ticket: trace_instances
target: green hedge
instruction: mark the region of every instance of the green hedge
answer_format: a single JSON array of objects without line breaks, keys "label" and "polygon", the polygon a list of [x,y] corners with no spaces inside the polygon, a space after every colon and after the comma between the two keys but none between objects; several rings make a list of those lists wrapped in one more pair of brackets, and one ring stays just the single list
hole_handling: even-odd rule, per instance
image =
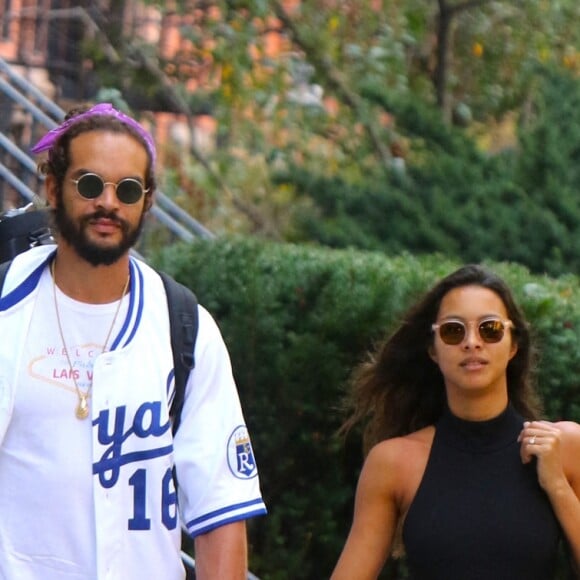
[{"label": "green hedge", "polygon": [[[396,323],[402,312],[431,284],[460,265],[441,256],[416,257],[409,255],[390,257],[377,253],[267,243],[245,238],[228,238],[167,248],[155,258],[154,263],[190,287],[218,321],[231,354],[233,366],[260,470],[262,488],[270,515],[250,522],[251,570],[263,580],[318,579],[328,577],[342,548],[351,520],[354,489],[362,460],[359,437],[355,434],[344,443],[334,435],[342,419],[338,407],[349,372],[373,342],[383,337]],[[537,374],[549,418],[564,417],[580,421],[580,351],[578,344],[580,329],[580,290],[576,276],[553,279],[533,275],[519,265],[487,263],[509,282],[532,324],[542,356]],[[382,577],[394,577],[392,564]]]}]

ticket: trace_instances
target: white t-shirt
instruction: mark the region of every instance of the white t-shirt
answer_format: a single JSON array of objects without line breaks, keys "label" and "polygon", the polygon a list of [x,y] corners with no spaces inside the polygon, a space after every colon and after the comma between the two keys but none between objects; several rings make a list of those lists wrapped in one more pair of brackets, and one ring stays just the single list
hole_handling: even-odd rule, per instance
[{"label": "white t-shirt", "polygon": [[[65,351],[67,347],[79,389],[90,393],[94,360],[101,352],[118,307],[118,302],[99,305],[80,303],[66,296],[56,288],[56,296],[66,347],[58,330],[51,276],[47,268],[40,278],[39,295],[27,334],[13,416],[0,452],[0,538],[3,543],[10,543],[12,553],[22,555],[15,580],[40,579],[39,563],[48,570],[61,574],[63,579],[77,579],[96,578],[95,546],[95,514],[93,505],[92,442],[91,418],[80,420],[74,416],[78,399]],[[125,317],[129,298],[125,295],[111,335],[115,336]],[[35,530],[51,529],[58,520],[58,534],[44,536],[41,543]]]}]

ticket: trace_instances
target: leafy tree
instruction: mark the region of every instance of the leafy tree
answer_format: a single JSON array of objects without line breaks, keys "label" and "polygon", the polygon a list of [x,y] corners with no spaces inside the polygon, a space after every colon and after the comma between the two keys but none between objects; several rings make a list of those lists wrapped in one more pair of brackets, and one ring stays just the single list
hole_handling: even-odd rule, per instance
[{"label": "leafy tree", "polygon": [[[476,179],[495,180],[497,167],[470,154],[465,171],[451,166],[458,147],[485,131],[488,120],[513,111],[527,114],[538,87],[538,62],[550,67],[561,65],[574,73],[580,62],[575,50],[579,39],[575,22],[580,9],[574,0],[513,2],[482,0],[350,0],[313,2],[248,0],[180,1],[170,4],[147,2],[163,22],[171,24],[182,40],[178,53],[165,53],[162,42],[150,44],[138,28],[124,31],[120,25],[129,5],[122,0],[87,5],[94,33],[85,39],[85,55],[98,73],[101,86],[118,88],[127,102],[137,109],[167,110],[184,115],[192,129],[195,115],[209,113],[218,121],[218,149],[206,155],[192,145],[187,156],[179,146],[169,145],[163,188],[216,232],[245,231],[276,239],[297,239],[307,231],[303,223],[326,215],[316,209],[317,200],[299,189],[308,171],[313,182],[341,183],[344,191],[353,186],[352,197],[388,182],[393,201],[413,216],[434,206],[455,212],[454,200],[462,198],[473,208],[481,206],[485,187],[472,200],[471,186]],[[508,173],[500,177],[496,199],[525,196],[519,184],[512,181]],[[450,180],[425,186],[427,179],[444,169],[450,172]],[[404,158],[408,183],[398,183],[395,173]],[[346,245],[357,245],[354,223],[343,236]],[[452,120],[469,131],[446,131],[443,123]],[[333,220],[320,228],[331,231],[347,223]],[[442,233],[421,232],[419,238],[442,239]],[[302,177],[297,181],[279,178],[296,170]],[[200,78],[204,84],[192,90],[192,78]],[[271,40],[276,38],[280,47],[273,52]],[[462,212],[447,219],[459,223]],[[517,248],[516,255],[527,254],[526,248]],[[450,184],[452,175],[461,183]],[[465,153],[475,148],[468,143]]]},{"label": "leafy tree", "polygon": [[[126,35],[121,25],[128,6],[122,0],[87,6],[83,22],[92,22],[93,35],[85,40],[85,54],[98,72],[102,87],[114,87],[131,106],[180,112],[192,128],[195,115],[210,113],[218,122],[218,149],[205,155],[192,145],[187,156],[177,145],[168,145],[162,187],[216,232],[247,231],[270,238],[320,242],[338,247],[353,246],[391,251],[442,252],[468,261],[487,256],[520,261],[537,271],[556,272],[577,267],[578,214],[572,195],[577,188],[575,151],[561,142],[575,143],[575,85],[577,33],[572,23],[580,8],[570,0],[554,3],[532,0],[524,4],[481,0],[413,0],[293,2],[249,0],[175,3],[172,9],[151,3],[159,17],[177,27],[183,40],[179,52],[168,55],[138,34]],[[521,147],[490,156],[477,145],[486,120],[512,110],[520,124]],[[191,91],[191,74],[205,78],[203,88]],[[570,98],[565,115],[553,106]],[[283,50],[271,51],[271,38],[277,38]],[[459,128],[446,122],[451,111]],[[555,84],[549,96],[544,83]],[[479,123],[463,127],[472,117]]]}]

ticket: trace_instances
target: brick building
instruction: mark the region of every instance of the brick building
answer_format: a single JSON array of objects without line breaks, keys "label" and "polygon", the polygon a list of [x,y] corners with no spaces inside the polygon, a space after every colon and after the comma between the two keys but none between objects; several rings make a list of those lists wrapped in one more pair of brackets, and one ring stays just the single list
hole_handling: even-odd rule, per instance
[{"label": "brick building", "polygon": [[[114,52],[102,30],[107,30],[107,35],[118,34],[141,39],[157,46],[159,57],[180,67],[186,67],[187,88],[192,91],[220,81],[211,77],[212,63],[201,58],[188,58],[197,48],[181,34],[182,27],[200,27],[200,21],[208,13],[193,8],[187,15],[181,15],[166,10],[172,5],[171,0],[164,3],[166,14],[162,15],[159,10],[136,0],[127,0],[122,3],[105,0],[75,2],[71,0],[0,0],[0,57],[65,109],[72,104],[94,99],[99,87],[90,61],[84,59],[80,48],[83,42],[93,41],[104,51]],[[170,140],[183,145],[192,139],[201,150],[214,148],[216,128],[212,118],[207,115],[200,115],[194,119],[194,135],[190,134],[189,126],[182,117],[154,102],[139,100],[140,95],[136,93],[134,102],[129,98],[129,102],[138,110],[151,110],[155,120],[154,129],[156,140],[162,143]],[[276,24],[270,21],[264,45],[269,57],[274,57],[287,48],[282,36],[276,32]],[[291,11],[299,5],[300,0],[286,0],[285,7]]]}]

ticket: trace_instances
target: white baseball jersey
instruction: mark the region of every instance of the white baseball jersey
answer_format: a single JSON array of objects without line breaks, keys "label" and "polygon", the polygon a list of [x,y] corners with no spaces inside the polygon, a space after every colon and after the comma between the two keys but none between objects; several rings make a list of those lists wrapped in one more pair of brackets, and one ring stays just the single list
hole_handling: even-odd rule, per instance
[{"label": "white baseball jersey", "polygon": [[[199,329],[195,350],[196,365],[187,384],[180,428],[173,439],[168,414],[168,403],[173,391],[173,366],[165,292],[159,276],[145,264],[131,258],[131,290],[124,298],[105,352],[101,352],[118,304],[92,305],[77,303],[53,287],[47,264],[55,248],[44,245],[17,256],[8,273],[0,303],[0,327],[3,337],[0,355],[0,580],[183,579],[184,572],[180,557],[181,526],[194,537],[224,524],[266,513],[260,492],[256,464],[232,375],[228,354],[216,324],[205,308],[199,307]],[[90,419],[78,420],[74,414],[77,398],[72,372],[81,391],[90,390]],[[58,330],[54,299],[58,301],[63,337]],[[174,486],[174,467],[178,483],[177,493]]]}]

